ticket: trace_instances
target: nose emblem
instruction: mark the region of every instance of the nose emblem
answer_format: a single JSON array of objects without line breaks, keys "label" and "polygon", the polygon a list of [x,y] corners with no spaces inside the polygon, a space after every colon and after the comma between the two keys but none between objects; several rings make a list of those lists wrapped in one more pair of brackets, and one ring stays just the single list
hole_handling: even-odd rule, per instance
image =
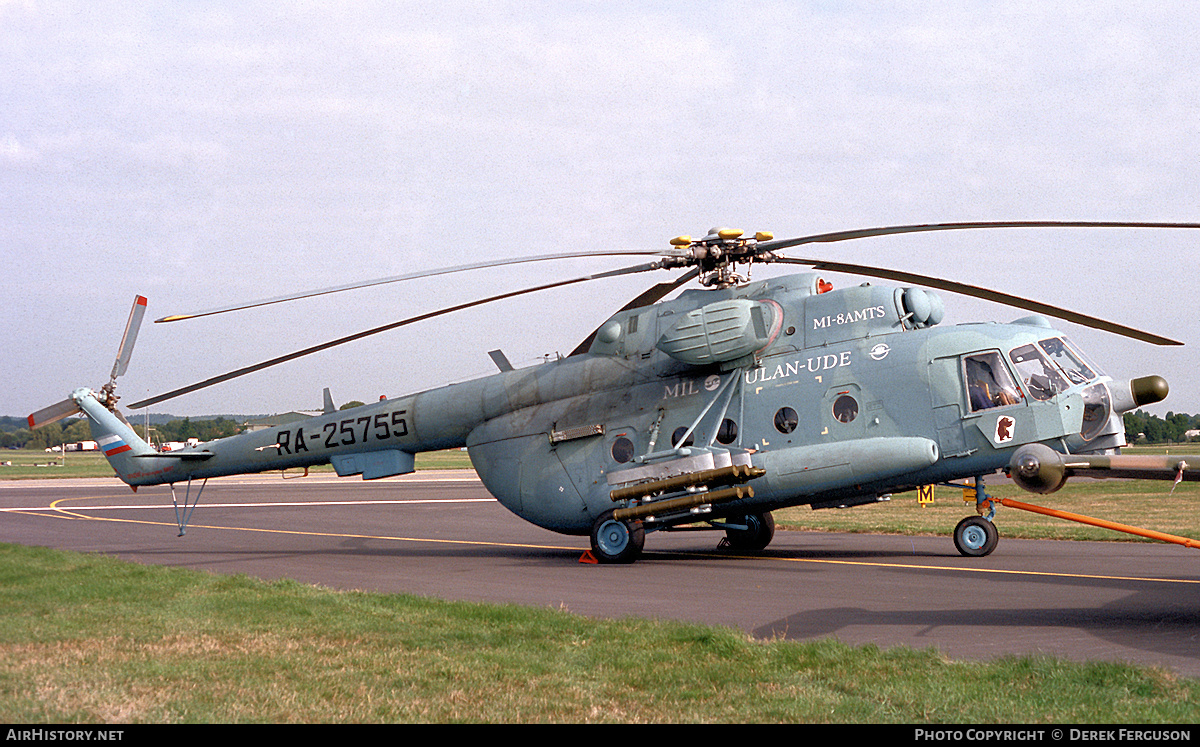
[{"label": "nose emblem", "polygon": [[1002,416],[997,419],[995,435],[995,441],[998,443],[1005,443],[1012,440],[1014,436],[1014,429],[1015,423],[1014,419],[1008,416]]}]

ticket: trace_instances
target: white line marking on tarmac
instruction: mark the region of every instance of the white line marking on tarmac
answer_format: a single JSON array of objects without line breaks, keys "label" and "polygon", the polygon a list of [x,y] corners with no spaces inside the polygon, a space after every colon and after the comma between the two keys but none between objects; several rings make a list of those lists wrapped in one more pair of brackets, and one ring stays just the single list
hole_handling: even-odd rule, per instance
[{"label": "white line marking on tarmac", "polygon": [[[472,499],[433,499],[387,500],[271,502],[239,503],[201,503],[206,508],[323,506],[388,505],[434,504],[442,505],[454,503],[496,503],[494,498],[476,498]],[[175,507],[171,504],[145,504],[68,506],[51,504],[31,507],[18,507],[0,508],[0,512],[20,512],[54,510],[137,510],[163,508],[170,509]]]}]

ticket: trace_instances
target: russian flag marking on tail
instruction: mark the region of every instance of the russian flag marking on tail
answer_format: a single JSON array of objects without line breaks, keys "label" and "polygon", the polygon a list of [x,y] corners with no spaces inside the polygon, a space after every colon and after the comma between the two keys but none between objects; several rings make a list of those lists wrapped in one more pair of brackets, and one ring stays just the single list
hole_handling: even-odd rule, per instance
[{"label": "russian flag marking on tail", "polygon": [[98,443],[106,457],[113,456],[131,450],[131,448],[119,435],[111,434],[98,439]]}]

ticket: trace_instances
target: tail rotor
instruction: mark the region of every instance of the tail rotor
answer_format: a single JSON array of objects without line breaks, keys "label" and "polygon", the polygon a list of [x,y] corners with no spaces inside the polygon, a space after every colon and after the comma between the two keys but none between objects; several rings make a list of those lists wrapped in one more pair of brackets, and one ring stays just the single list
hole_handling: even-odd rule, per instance
[{"label": "tail rotor", "polygon": [[109,410],[115,412],[114,408],[118,398],[115,394],[116,379],[126,372],[146,309],[147,299],[139,294],[135,298],[110,377],[110,381],[100,389],[104,395],[104,403]]},{"label": "tail rotor", "polygon": [[[146,308],[147,300],[144,296],[136,295],[108,383],[101,387],[99,399],[109,411],[116,413],[115,407],[118,397],[115,393],[116,381],[127,369]],[[35,412],[27,417],[27,421],[31,429],[45,426],[62,419],[83,412],[77,401],[77,395],[72,396],[60,402]]]}]

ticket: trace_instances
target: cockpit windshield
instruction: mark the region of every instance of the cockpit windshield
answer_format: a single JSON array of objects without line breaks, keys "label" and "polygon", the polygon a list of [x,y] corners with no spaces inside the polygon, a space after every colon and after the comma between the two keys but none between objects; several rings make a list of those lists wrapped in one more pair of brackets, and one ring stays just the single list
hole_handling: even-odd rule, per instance
[{"label": "cockpit windshield", "polygon": [[1029,344],[1014,349],[1008,354],[1031,395],[1038,400],[1046,400],[1070,386],[1060,371],[1046,356],[1038,345]]},{"label": "cockpit windshield", "polygon": [[1081,384],[1095,379],[1098,375],[1092,367],[1085,363],[1082,357],[1064,340],[1060,338],[1049,338],[1038,343],[1038,345],[1060,369],[1072,384]]}]

